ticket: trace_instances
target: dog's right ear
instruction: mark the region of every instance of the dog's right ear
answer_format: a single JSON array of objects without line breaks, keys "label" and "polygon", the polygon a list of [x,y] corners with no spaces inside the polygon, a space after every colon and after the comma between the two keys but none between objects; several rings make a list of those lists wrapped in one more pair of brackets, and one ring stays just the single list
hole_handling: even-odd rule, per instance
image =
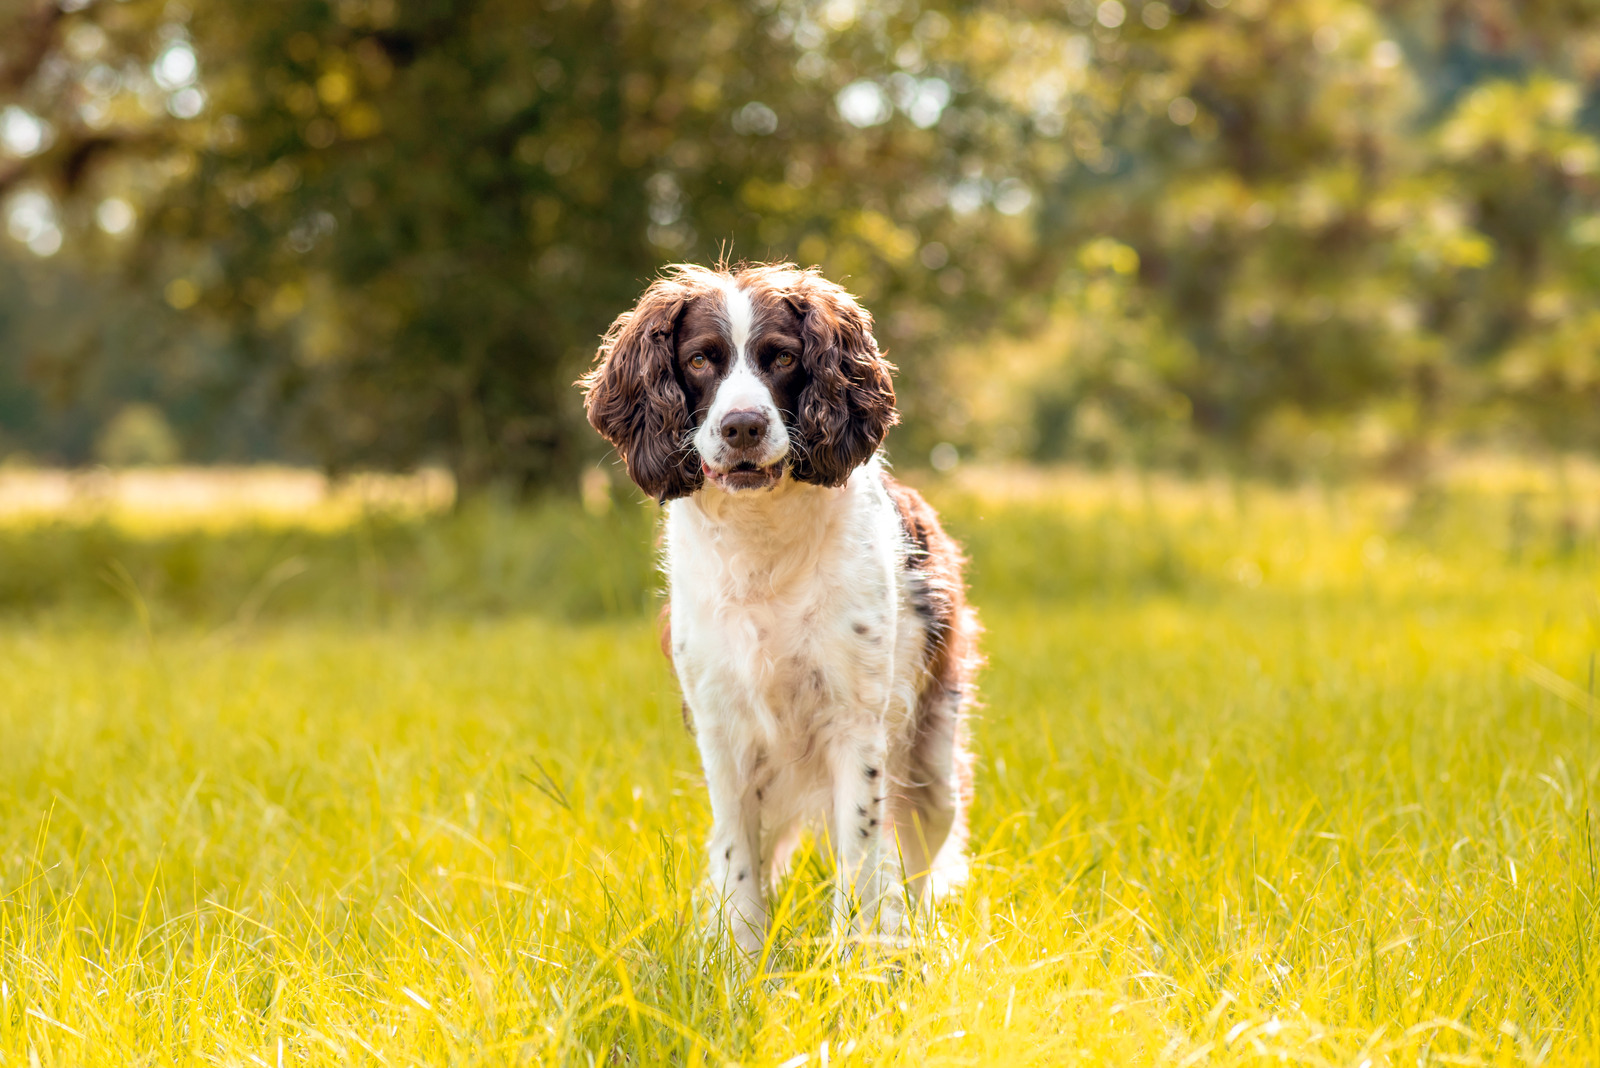
[{"label": "dog's right ear", "polygon": [[590,424],[620,452],[632,481],[661,503],[693,493],[704,482],[701,461],[691,442],[692,426],[686,398],[674,372],[675,336],[678,322],[694,293],[691,287],[672,277],[653,282],[632,310],[621,314],[607,331],[597,353],[597,365],[578,381],[585,393],[585,408]]}]

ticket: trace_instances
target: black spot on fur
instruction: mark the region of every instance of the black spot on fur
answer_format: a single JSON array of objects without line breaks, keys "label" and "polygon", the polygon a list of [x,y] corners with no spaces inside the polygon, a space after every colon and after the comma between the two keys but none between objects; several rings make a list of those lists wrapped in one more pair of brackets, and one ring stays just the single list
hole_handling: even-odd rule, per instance
[{"label": "black spot on fur", "polygon": [[[948,628],[944,620],[944,594],[931,586],[927,578],[919,568],[918,555],[914,551],[909,566],[908,594],[912,609],[928,629],[930,640],[941,641]],[[925,549],[921,556],[926,555]]]},{"label": "black spot on fur", "polygon": [[730,845],[725,852],[725,860],[730,859],[733,849]]},{"label": "black spot on fur", "polygon": [[857,805],[857,809],[858,815],[862,816],[866,816],[868,813],[868,809],[864,806]]},{"label": "black spot on fur", "polygon": [[743,869],[745,870],[741,870],[737,877],[740,882],[746,879],[748,875],[748,869]]},{"label": "black spot on fur", "polygon": [[869,820],[869,826],[877,827],[878,823],[878,819],[874,818]]},{"label": "black spot on fur", "polygon": [[879,769],[874,767],[870,767],[866,769],[866,777],[869,779],[875,779],[879,773]]},{"label": "black spot on fur", "polygon": [[853,631],[859,635],[866,635],[870,629],[866,623],[857,622],[853,624]]},{"label": "black spot on fur", "polygon": [[932,510],[918,494],[885,476],[884,487],[894,501],[906,539],[907,554],[905,564],[909,602],[925,629],[925,654],[929,665],[941,664],[964,598],[960,582],[960,551],[943,533]]},{"label": "black spot on fur", "polygon": [[860,837],[865,838],[869,837],[869,832],[867,828],[859,828]]}]

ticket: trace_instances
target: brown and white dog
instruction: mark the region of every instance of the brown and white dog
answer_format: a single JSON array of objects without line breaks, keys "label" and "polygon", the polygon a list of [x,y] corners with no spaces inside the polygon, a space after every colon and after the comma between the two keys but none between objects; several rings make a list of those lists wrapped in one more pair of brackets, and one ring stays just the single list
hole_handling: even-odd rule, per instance
[{"label": "brown and white dog", "polygon": [[589,421],[620,453],[635,484],[665,505],[665,568],[670,584],[670,652],[698,741],[711,804],[710,880],[736,944],[756,953],[767,933],[766,896],[803,824],[818,822],[837,862],[836,929],[897,936],[906,922],[905,900],[927,900],[965,875],[966,816],[972,779],[964,718],[977,659],[975,617],[965,602],[961,553],[920,495],[887,475],[876,453],[897,417],[890,365],[878,352],[870,316],[842,287],[786,263],[713,270],[691,265],[673,266],[607,331],[594,368],[582,379]]}]

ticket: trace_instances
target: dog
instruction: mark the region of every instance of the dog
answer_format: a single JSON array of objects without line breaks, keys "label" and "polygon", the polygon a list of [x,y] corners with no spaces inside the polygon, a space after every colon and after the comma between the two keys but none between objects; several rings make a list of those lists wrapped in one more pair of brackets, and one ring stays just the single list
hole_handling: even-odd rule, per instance
[{"label": "dog", "polygon": [[670,583],[665,637],[699,750],[712,811],[708,873],[724,928],[747,954],[762,950],[768,925],[767,898],[803,826],[819,826],[837,870],[835,935],[884,940],[905,938],[912,909],[963,880],[973,776],[966,721],[978,659],[978,622],[966,600],[961,553],[923,497],[888,474],[878,451],[897,418],[891,365],[878,350],[871,317],[844,288],[793,264],[669,267],[605,333],[593,367],[580,381],[589,422],[619,453],[632,480],[665,507],[664,570]]}]

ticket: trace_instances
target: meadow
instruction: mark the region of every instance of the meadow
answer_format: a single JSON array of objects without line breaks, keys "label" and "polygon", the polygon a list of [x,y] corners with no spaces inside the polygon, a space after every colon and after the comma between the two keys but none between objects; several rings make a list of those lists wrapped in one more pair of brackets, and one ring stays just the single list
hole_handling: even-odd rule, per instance
[{"label": "meadow", "polygon": [[1463,469],[1420,483],[1293,487],[1077,473],[982,472],[922,481],[972,555],[972,592],[987,629],[971,881],[926,919],[905,953],[840,955],[827,941],[827,863],[811,848],[782,887],[764,972],[753,976],[698,930],[700,851],[709,819],[693,746],[653,633],[652,509],[618,499],[610,508],[473,500],[450,512],[221,517],[180,523],[102,512],[24,515],[0,522],[0,1065],[178,1064],[1189,1065],[1575,1065],[1600,1063],[1600,878],[1592,801],[1600,766],[1594,672],[1600,641],[1600,476],[1572,466]]}]

